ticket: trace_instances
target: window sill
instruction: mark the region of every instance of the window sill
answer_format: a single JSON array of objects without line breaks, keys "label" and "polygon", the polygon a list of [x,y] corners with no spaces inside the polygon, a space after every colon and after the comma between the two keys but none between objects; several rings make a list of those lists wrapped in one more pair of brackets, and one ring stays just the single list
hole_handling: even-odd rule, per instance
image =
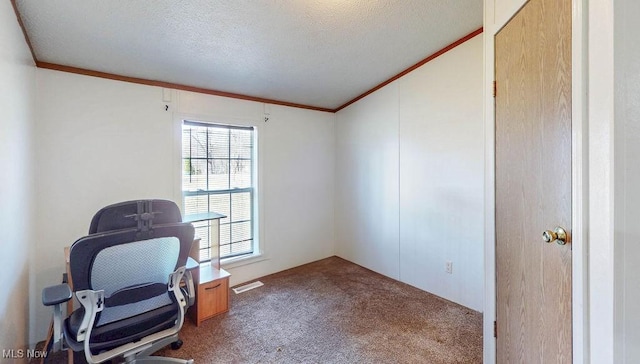
[{"label": "window sill", "polygon": [[229,269],[264,261],[268,259],[266,256],[261,253],[256,253],[254,254],[248,255],[229,258],[221,259],[220,263],[222,268]]}]

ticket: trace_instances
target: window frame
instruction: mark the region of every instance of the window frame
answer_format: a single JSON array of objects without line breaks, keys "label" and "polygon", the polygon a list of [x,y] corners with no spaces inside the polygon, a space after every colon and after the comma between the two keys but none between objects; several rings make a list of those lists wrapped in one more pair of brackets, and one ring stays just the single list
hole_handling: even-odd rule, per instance
[{"label": "window frame", "polygon": [[221,266],[225,268],[231,268],[248,264],[267,259],[265,252],[265,247],[261,225],[263,219],[262,172],[263,168],[262,153],[263,144],[261,136],[262,134],[262,125],[254,120],[238,119],[223,119],[207,117],[196,115],[176,114],[174,117],[175,152],[174,165],[178,166],[175,180],[175,199],[179,204],[184,216],[184,198],[182,187],[183,168],[184,168],[182,152],[182,132],[184,122],[191,122],[204,125],[208,124],[244,128],[253,127],[253,152],[252,156],[253,202],[252,231],[253,229],[253,253],[219,259]]}]

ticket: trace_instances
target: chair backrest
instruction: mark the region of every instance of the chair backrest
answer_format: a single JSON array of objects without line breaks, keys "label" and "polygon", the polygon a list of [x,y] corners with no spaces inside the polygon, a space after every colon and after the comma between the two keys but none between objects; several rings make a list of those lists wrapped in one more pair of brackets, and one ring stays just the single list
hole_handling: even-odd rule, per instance
[{"label": "chair backrest", "polygon": [[167,305],[172,302],[167,290],[170,275],[178,268],[186,265],[194,236],[194,227],[189,223],[182,223],[179,210],[174,202],[163,200],[139,200],[110,205],[98,211],[92,220],[90,231],[95,232],[80,239],[70,247],[70,268],[75,291],[87,290],[104,291],[104,304],[106,309],[101,312],[97,324],[102,325]]},{"label": "chair backrest", "polygon": [[154,226],[150,236],[141,237],[137,229],[129,229],[87,236],[75,242],[70,249],[70,267],[75,291],[88,289],[95,290],[104,290],[104,304],[106,309],[100,314],[96,323],[99,326],[131,317],[172,303],[172,299],[167,290],[170,275],[179,267],[185,266],[194,236],[194,227],[188,223]]},{"label": "chair backrest", "polygon": [[138,217],[150,214],[154,225],[177,223],[182,221],[181,213],[178,207],[173,201],[157,199],[150,200],[135,200],[118,203],[107,206],[99,210],[92,219],[89,230],[89,234],[131,228],[142,229],[143,220]]},{"label": "chair backrest", "polygon": [[[160,266],[164,269],[150,267],[148,271],[157,270],[163,274],[169,269],[167,275],[179,267],[185,265],[194,236],[194,228],[189,222],[156,226],[147,234],[141,235],[137,229],[128,229],[89,235],[78,240],[70,248],[70,267],[75,290],[82,290],[86,289],[99,290],[104,288],[96,285],[110,274],[135,277],[148,275],[145,271],[146,266]],[[123,278],[124,286],[128,286],[129,280]]]}]

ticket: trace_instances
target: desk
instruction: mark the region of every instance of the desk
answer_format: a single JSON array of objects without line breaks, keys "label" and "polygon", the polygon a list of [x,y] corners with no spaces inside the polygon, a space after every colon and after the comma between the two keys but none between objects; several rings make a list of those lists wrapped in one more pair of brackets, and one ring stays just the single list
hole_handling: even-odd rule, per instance
[{"label": "desk", "polygon": [[[73,292],[73,283],[70,268],[70,247],[68,246],[64,248],[65,265],[67,278],[67,283]],[[70,315],[73,311],[74,301],[75,298],[71,297],[73,298],[67,302],[66,315]],[[68,364],[73,364],[74,360],[74,353],[72,349],[67,349]]]},{"label": "desk", "polygon": [[[189,311],[190,316],[198,327],[205,320],[225,312],[229,311],[229,280],[230,274],[220,267],[220,227],[220,220],[227,216],[213,212],[204,213],[185,216],[184,221],[194,223],[208,221],[209,227],[209,232],[210,262],[202,263],[199,268],[193,270],[192,273],[196,289],[196,300],[194,305]],[[198,261],[200,257],[200,239],[197,239],[193,245],[190,256]]]},{"label": "desk", "polygon": [[188,312],[197,327],[205,320],[229,311],[229,280],[230,274],[223,269],[217,269],[210,263],[202,263],[198,269],[199,273],[194,275],[194,281],[196,288],[196,300],[194,305]]},{"label": "desk", "polygon": [[[224,215],[213,212],[207,212],[205,213],[187,215],[184,217],[183,222],[196,223],[200,223],[207,222],[209,226],[209,238],[208,245],[210,253],[209,254],[209,258],[215,268],[220,269],[220,220],[227,217]],[[191,257],[200,262],[200,248],[201,239],[196,237],[190,253]]]}]

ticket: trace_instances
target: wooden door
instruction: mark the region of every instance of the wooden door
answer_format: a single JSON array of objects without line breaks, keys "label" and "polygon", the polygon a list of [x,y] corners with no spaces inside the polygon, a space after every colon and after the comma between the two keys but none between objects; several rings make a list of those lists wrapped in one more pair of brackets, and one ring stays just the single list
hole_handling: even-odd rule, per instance
[{"label": "wooden door", "polygon": [[[496,104],[495,139],[496,147],[496,275],[497,363],[572,363],[571,248],[570,240],[571,222],[571,0],[530,0],[495,37]],[[567,230],[569,244],[544,243],[542,236],[544,230],[553,230],[557,225]]]}]

